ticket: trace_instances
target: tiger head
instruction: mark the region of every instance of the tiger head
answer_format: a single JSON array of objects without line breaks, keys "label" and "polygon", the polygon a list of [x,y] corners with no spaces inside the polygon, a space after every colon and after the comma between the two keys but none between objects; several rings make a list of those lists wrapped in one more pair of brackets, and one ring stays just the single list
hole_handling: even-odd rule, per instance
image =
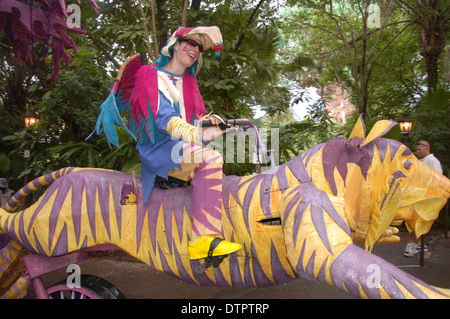
[{"label": "tiger head", "polygon": [[328,191],[339,197],[343,197],[345,202],[345,212],[355,240],[365,243],[366,249],[371,250],[375,242],[387,242],[400,240],[395,234],[399,231],[391,226],[398,226],[404,221],[409,231],[414,231],[417,237],[428,232],[431,226],[438,216],[440,211],[445,205],[450,195],[450,180],[417,159],[410,149],[400,142],[382,137],[398,123],[388,120],[383,120],[376,123],[366,137],[364,122],[360,116],[348,140],[338,137],[330,141],[324,146],[322,157],[324,172],[324,176],[328,183]]}]

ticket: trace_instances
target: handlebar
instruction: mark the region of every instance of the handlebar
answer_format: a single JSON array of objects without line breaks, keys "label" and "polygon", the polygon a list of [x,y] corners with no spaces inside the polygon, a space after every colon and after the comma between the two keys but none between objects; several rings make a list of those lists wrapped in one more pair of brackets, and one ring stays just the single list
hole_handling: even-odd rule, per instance
[{"label": "handlebar", "polygon": [[200,127],[212,127],[219,126],[220,129],[225,130],[234,126],[241,126],[245,125],[247,126],[256,128],[252,122],[250,120],[246,119],[230,119],[222,118],[225,123],[222,122],[218,124],[220,125],[215,125],[209,120],[202,120],[200,125],[202,126]]},{"label": "handlebar", "polygon": [[253,129],[255,133],[256,138],[256,142],[255,149],[258,163],[261,164],[261,160],[260,159],[261,153],[265,154],[270,153],[271,154],[271,166],[274,165],[274,161],[272,157],[273,156],[272,152],[274,150],[268,150],[262,141],[258,128],[253,124],[251,120],[247,119],[230,119],[222,118],[224,122],[222,122],[217,125],[212,124],[211,120],[202,120],[200,123],[200,127],[204,128],[209,127],[218,127],[222,130],[226,130],[234,126],[244,126],[243,129],[245,130],[249,129]]}]

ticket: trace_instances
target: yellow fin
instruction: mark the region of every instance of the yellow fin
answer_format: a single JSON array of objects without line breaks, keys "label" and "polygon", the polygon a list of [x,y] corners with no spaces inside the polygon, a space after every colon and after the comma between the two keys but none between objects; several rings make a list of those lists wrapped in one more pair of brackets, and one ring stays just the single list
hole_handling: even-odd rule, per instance
[{"label": "yellow fin", "polygon": [[351,138],[355,137],[355,136],[360,138],[363,139],[365,138],[365,125],[361,115],[360,115],[350,135],[348,139],[350,140]]},{"label": "yellow fin", "polygon": [[[442,288],[434,286],[431,286],[435,289],[439,291],[445,295],[441,297],[444,299],[444,298],[449,299],[450,297],[450,289]],[[440,296],[437,296],[437,298],[440,298]]]},{"label": "yellow fin", "polygon": [[414,208],[419,217],[416,222],[414,230],[417,237],[418,238],[424,234],[428,233],[434,221],[439,215],[440,210],[444,207],[447,201],[442,197],[435,196],[423,199],[414,203]]},{"label": "yellow fin", "polygon": [[373,246],[385,232],[391,223],[399,206],[402,193],[400,182],[395,180],[393,176],[390,176],[387,181],[376,203],[372,214],[371,223],[365,242],[365,249],[369,251],[373,248]]},{"label": "yellow fin", "polygon": [[384,135],[391,130],[393,126],[394,126],[398,123],[397,122],[390,120],[381,120],[376,123],[375,124],[367,136],[365,140],[362,144],[362,146],[369,143],[377,138],[382,136]]}]

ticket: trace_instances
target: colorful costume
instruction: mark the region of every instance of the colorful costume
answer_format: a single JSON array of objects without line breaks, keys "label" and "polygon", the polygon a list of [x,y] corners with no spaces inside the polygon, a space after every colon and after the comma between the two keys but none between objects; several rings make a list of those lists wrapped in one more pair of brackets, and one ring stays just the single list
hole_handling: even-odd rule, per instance
[{"label": "colorful costume", "polygon": [[175,75],[157,66],[147,66],[140,67],[136,75],[134,94],[130,99],[131,111],[130,132],[136,132],[141,163],[141,173],[144,190],[144,203],[147,203],[157,175],[168,179],[168,175],[185,180],[191,179],[194,186],[193,198],[196,213],[193,214],[193,231],[195,235],[220,233],[221,226],[222,158],[219,153],[205,148],[194,143],[201,144],[201,139],[197,134],[197,130],[193,125],[205,112],[204,104],[199,92],[195,78],[189,74]]},{"label": "colorful costume", "polygon": [[[153,65],[140,65],[140,57],[136,56],[127,61],[127,65],[109,97],[102,106],[96,130],[99,135],[104,129],[108,142],[118,146],[118,140],[114,125],[118,124],[124,126],[119,114],[124,109],[131,109],[128,131],[136,140],[141,162],[141,171],[144,205],[147,204],[157,176],[165,178],[169,176],[184,180],[191,180],[193,188],[192,234],[197,236],[221,233],[222,227],[221,221],[223,161],[221,155],[216,151],[205,148],[201,136],[201,129],[194,125],[205,113],[205,106],[195,76],[195,68],[200,68],[202,61],[201,56],[182,74],[174,74],[163,68],[171,61],[174,46],[180,38],[187,39],[195,39],[206,49],[212,47],[219,58],[222,47],[222,38],[219,28],[213,27],[180,28],[171,37],[161,52],[163,56]],[[232,249],[240,249],[240,245]]]}]

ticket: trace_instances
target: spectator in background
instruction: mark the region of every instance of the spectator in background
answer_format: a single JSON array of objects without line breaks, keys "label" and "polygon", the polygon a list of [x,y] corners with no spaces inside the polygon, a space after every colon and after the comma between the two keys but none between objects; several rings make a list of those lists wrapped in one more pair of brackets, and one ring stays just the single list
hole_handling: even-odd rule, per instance
[{"label": "spectator in background", "polygon": [[[415,144],[416,153],[420,161],[424,163],[432,168],[438,172],[442,174],[443,172],[442,166],[440,162],[430,151],[430,144],[426,141],[421,141]],[[414,232],[410,233],[409,241],[405,249],[404,254],[407,257],[412,257],[417,254],[420,254],[421,250],[421,239],[420,237],[417,244],[416,239]],[[424,248],[424,252],[426,253],[429,251],[425,245]]]},{"label": "spectator in background", "polygon": [[417,155],[420,160],[421,161],[437,171],[442,174],[443,172],[442,166],[440,162],[430,151],[430,144],[426,141],[420,141],[415,145]]},{"label": "spectator in background", "polygon": [[14,195],[14,191],[8,188],[9,186],[7,181],[6,178],[0,178],[0,200],[1,208],[5,209],[5,206],[9,199]]}]

